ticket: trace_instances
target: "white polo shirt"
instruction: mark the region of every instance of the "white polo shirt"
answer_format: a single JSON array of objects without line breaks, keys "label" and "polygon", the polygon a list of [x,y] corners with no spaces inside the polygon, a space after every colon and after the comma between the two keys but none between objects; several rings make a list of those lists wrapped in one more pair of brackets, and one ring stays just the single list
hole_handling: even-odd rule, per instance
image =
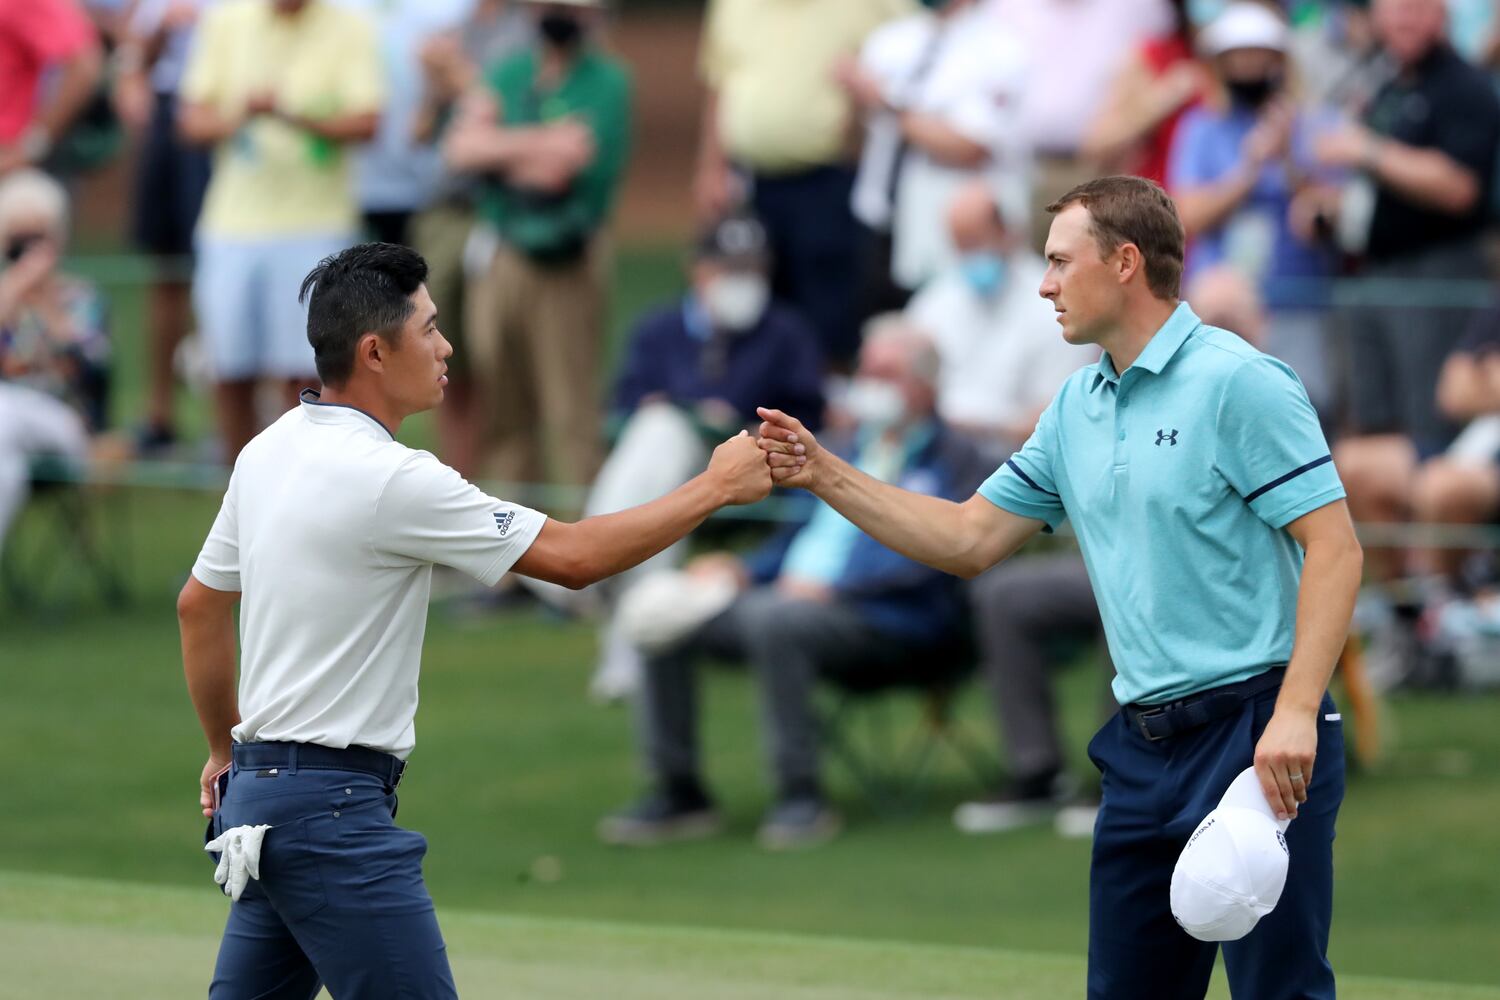
[{"label": "white polo shirt", "polygon": [[524,554],[547,520],[541,513],[488,496],[428,453],[404,447],[372,416],[352,407],[317,402],[316,393],[304,392],[302,403],[255,438],[240,454],[219,513],[192,572],[201,583],[218,591],[241,592],[239,705],[242,721],[232,732],[237,741],[297,741],[333,747],[365,746],[404,758],[413,750],[418,677],[434,563],[455,567],[490,587]]}]

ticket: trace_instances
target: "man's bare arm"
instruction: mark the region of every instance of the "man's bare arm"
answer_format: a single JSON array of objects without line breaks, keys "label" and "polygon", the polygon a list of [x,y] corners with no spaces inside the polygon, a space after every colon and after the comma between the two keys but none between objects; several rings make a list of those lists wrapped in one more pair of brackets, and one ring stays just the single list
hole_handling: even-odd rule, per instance
[{"label": "man's bare arm", "polygon": [[913,560],[970,579],[1008,557],[1044,527],[1043,522],[1008,512],[978,494],[961,503],[906,491],[873,478],[819,446],[800,421],[777,410],[761,409],[760,446],[768,452],[773,476],[780,485],[806,488],[876,540]]},{"label": "man's bare arm", "polygon": [[184,670],[189,693],[210,749],[210,756],[200,783],[200,799],[205,815],[211,815],[212,803],[210,783],[213,773],[229,763],[232,739],[231,730],[240,722],[236,690],[236,635],[233,609],[240,593],[214,590],[190,576],[177,601]]}]

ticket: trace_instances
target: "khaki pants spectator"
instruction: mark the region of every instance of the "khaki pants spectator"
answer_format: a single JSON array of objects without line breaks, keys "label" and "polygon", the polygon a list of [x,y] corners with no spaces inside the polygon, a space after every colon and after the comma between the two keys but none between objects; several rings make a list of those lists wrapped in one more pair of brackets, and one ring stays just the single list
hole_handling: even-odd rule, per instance
[{"label": "khaki pants spectator", "polygon": [[599,372],[602,350],[607,252],[597,237],[576,261],[540,264],[504,246],[497,251],[487,272],[471,282],[467,294],[465,331],[471,353],[472,373],[479,396],[476,407],[484,429],[480,459],[481,474],[508,482],[556,482],[579,486],[588,485],[598,468],[601,419]]}]

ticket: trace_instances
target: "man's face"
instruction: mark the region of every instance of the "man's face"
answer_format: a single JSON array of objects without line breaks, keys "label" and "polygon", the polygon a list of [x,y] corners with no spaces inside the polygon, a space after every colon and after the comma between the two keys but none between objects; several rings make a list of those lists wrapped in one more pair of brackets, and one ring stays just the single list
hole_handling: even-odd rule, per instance
[{"label": "man's face", "polygon": [[1400,63],[1410,65],[1420,60],[1443,38],[1446,28],[1446,10],[1441,0],[1376,0],[1372,13],[1376,34],[1383,47]]},{"label": "man's face", "polygon": [[411,297],[414,308],[402,329],[396,347],[384,346],[384,385],[386,390],[400,405],[402,410],[409,413],[423,412],[442,403],[446,381],[447,362],[454,350],[438,328],[436,308],[424,283]]},{"label": "man's face", "polygon": [[1041,295],[1052,302],[1065,340],[1073,345],[1095,343],[1114,326],[1122,305],[1123,291],[1117,271],[1112,265],[1118,252],[1102,258],[1091,228],[1089,212],[1076,202],[1057,214],[1052,222],[1045,249],[1048,266],[1039,290]]}]

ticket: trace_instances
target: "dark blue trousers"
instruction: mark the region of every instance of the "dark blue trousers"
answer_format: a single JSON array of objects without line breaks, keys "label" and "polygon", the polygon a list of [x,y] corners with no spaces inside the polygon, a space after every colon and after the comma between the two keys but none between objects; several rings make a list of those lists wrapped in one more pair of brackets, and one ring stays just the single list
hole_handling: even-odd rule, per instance
[{"label": "dark blue trousers", "polygon": [[247,771],[233,766],[221,807],[213,818],[210,836],[243,824],[271,824],[263,842],[260,880],[250,880],[239,901],[232,903],[209,995],[214,1000],[247,1000],[251,998],[311,1000],[323,985],[336,1000],[374,1000],[378,998],[453,998],[457,995],[432,901],[423,882],[421,865],[427,846],[424,836],[394,825],[396,796],[382,779],[357,771],[285,768]]},{"label": "dark blue trousers", "polygon": [[858,353],[861,319],[857,294],[861,282],[860,267],[862,231],[852,214],[850,203],[854,178],[853,167],[823,166],[788,175],[752,175],[752,207],[766,228],[771,245],[774,271],[772,279],[776,295],[796,306],[817,330],[826,363],[846,363]]},{"label": "dark blue trousers", "polygon": [[[1098,1000],[1201,1000],[1207,990],[1218,946],[1195,940],[1179,927],[1170,911],[1169,886],[1176,859],[1191,834],[1236,776],[1253,762],[1255,745],[1272,714],[1278,689],[1249,698],[1237,713],[1157,742],[1149,741],[1117,713],[1089,743],[1089,756],[1103,775],[1103,797],[1095,832],[1091,870],[1088,997]],[[1285,833],[1291,864],[1280,903],[1243,939],[1222,945],[1231,994],[1238,1000],[1333,1000],[1336,986],[1327,955],[1332,906],[1332,847],[1336,817],[1344,794],[1344,749],[1342,727],[1331,699],[1325,696],[1319,715],[1319,743],[1308,798]]]}]

